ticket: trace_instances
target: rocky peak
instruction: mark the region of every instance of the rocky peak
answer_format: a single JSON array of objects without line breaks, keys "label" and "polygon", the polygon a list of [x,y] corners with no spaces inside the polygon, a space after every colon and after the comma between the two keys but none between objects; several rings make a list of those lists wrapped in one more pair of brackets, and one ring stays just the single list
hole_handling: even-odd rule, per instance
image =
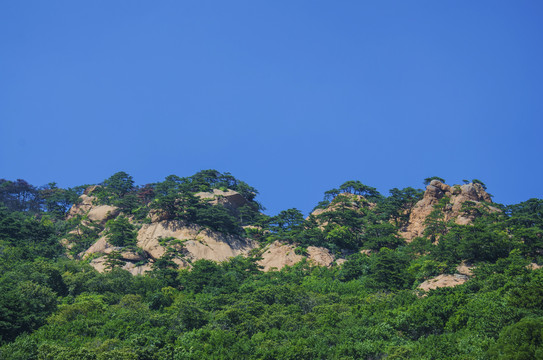
[{"label": "rocky peak", "polygon": [[120,212],[117,207],[109,205],[97,205],[97,198],[91,194],[99,187],[97,186],[88,186],[80,197],[79,203],[73,205],[70,209],[67,215],[67,219],[73,218],[79,215],[86,216],[88,220],[96,223],[103,224],[108,220],[116,217]]},{"label": "rocky peak", "polygon": [[[472,183],[452,186],[445,184],[438,180],[432,180],[427,186],[423,197],[414,207],[410,215],[409,223],[407,229],[400,234],[408,241],[422,235],[425,229],[425,221],[429,214],[434,210],[434,206],[444,197],[449,198],[449,202],[444,210],[444,221],[454,220],[457,224],[464,225],[471,223],[474,219],[473,215],[467,215],[462,210],[462,205],[468,201],[472,202],[477,207],[482,207],[483,203],[492,203],[491,196],[487,193],[482,185],[478,183]],[[496,207],[489,206],[489,211],[500,211]]]}]

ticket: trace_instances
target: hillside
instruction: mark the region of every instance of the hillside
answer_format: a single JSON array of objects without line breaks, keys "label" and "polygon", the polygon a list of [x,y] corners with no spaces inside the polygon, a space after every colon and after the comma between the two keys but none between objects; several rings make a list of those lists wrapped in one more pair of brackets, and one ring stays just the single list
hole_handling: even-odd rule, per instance
[{"label": "hillside", "polygon": [[187,177],[169,176],[161,182],[137,186],[130,175],[120,171],[101,183],[64,190],[52,184],[38,188],[23,181],[0,180],[0,289],[0,359],[198,359],[206,358],[305,359],[325,358],[412,359],[486,359],[503,358],[534,359],[542,354],[543,300],[542,294],[543,200],[533,199],[509,206],[493,203],[484,183],[476,179],[460,185],[448,185],[438,177],[425,179],[425,191],[413,188],[391,189],[388,197],[354,179],[326,192],[308,218],[296,209],[287,209],[274,216],[265,215],[256,189],[228,173],[206,170]]}]

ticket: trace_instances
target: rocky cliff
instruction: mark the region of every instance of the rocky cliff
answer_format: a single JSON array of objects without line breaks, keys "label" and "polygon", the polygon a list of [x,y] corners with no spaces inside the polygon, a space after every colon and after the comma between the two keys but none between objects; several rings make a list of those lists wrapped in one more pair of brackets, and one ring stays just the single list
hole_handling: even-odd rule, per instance
[{"label": "rocky cliff", "polygon": [[458,224],[463,225],[471,223],[477,214],[463,210],[463,205],[469,201],[474,208],[485,209],[488,211],[501,211],[498,209],[488,204],[492,203],[491,196],[487,193],[482,185],[478,183],[472,183],[461,185],[450,186],[437,180],[433,180],[427,186],[423,197],[414,207],[410,215],[408,227],[406,231],[400,234],[409,242],[416,237],[422,236],[426,227],[425,222],[427,218],[434,209],[434,208],[444,197],[449,199],[443,210],[444,218],[443,220],[447,222],[451,220]]},{"label": "rocky cliff", "polygon": [[[239,255],[249,256],[252,250],[261,249],[255,253],[261,254],[262,258],[259,263],[265,271],[282,268],[287,265],[291,266],[305,258],[315,265],[331,266],[336,259],[326,248],[309,247],[303,255],[295,254],[295,246],[277,241],[260,249],[260,244],[244,236],[224,234],[181,221],[168,219],[158,211],[150,211],[147,224],[130,221],[138,227],[137,238],[137,249],[132,249],[114,246],[109,243],[104,230],[107,221],[120,215],[120,210],[114,206],[98,204],[97,199],[91,193],[97,188],[93,186],[88,188],[80,198],[80,202],[72,206],[67,216],[68,220],[81,217],[81,224],[85,226],[92,225],[97,226],[101,231],[95,243],[78,256],[83,259],[91,259],[90,265],[101,272],[106,270],[109,255],[114,253],[123,264],[121,267],[136,275],[152,269],[152,263],[165,255],[180,267],[190,267],[192,262],[202,259],[217,261],[224,261]],[[194,195],[214,205],[222,205],[234,213],[241,207],[250,203],[237,192],[230,190],[225,191],[214,189],[213,192],[202,192]],[[72,246],[65,240],[64,246]],[[78,226],[72,233],[80,231]]]},{"label": "rocky cliff", "polygon": [[258,260],[258,264],[262,266],[264,271],[269,271],[274,269],[279,270],[285,266],[292,266],[305,258],[306,260],[315,265],[325,266],[329,267],[334,263],[335,258],[328,249],[319,247],[309,246],[306,251],[306,254],[296,254],[295,246],[291,244],[287,244],[276,241],[268,245],[262,249],[261,253],[262,260]]}]

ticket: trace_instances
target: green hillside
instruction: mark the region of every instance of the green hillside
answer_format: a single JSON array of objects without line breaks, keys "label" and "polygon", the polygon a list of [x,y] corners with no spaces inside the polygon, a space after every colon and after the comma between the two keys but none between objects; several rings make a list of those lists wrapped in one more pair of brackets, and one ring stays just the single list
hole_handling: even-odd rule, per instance
[{"label": "green hillside", "polygon": [[[0,180],[0,359],[132,359],[136,360],[198,359],[543,359],[543,269],[543,199],[531,199],[513,206],[493,203],[484,183],[476,179],[451,187],[438,177],[425,179],[426,190],[410,188],[393,189],[386,195],[354,179],[324,193],[308,217],[296,209],[286,209],[273,216],[266,215],[255,188],[229,174],[206,169],[189,177],[169,176],[161,182],[137,186],[130,175],[120,171],[99,184],[63,189],[53,184],[37,187],[22,180]],[[272,245],[286,249],[285,255],[297,262],[264,272],[263,260]],[[152,227],[198,235],[193,238],[153,237],[153,252],[142,244],[143,231]],[[228,256],[206,250],[211,239],[241,254],[223,261],[209,260]],[[334,259],[324,267],[312,254],[315,248]],[[88,251],[99,240],[105,244],[101,250]],[[140,276],[126,269],[139,269]]]}]

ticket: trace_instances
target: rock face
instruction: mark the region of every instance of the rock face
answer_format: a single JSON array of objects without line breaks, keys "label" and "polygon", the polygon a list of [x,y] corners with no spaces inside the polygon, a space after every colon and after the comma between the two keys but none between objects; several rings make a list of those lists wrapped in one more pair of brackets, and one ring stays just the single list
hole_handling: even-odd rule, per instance
[{"label": "rock face", "polygon": [[[286,266],[291,266],[301,261],[305,257],[302,255],[295,254],[295,246],[290,244],[283,244],[277,241],[267,246],[261,256],[263,258],[257,263],[262,266],[264,271],[269,271],[273,269],[279,270]],[[306,249],[308,254],[307,259],[317,265],[326,266],[331,266],[335,260],[333,255],[328,250],[324,248],[310,246]]]},{"label": "rock face", "polygon": [[180,240],[182,244],[177,246],[177,250],[182,252],[185,261],[180,261],[179,265],[184,266],[188,266],[188,262],[203,259],[218,261],[224,261],[239,255],[247,255],[249,251],[255,248],[257,244],[251,240],[238,236],[222,234],[178,221],[160,221],[160,222],[143,225],[138,234],[138,240],[137,245],[150,255],[151,258],[158,259],[166,253],[167,248],[159,243],[161,239],[174,238]]},{"label": "rock face", "polygon": [[73,205],[69,211],[66,219],[70,219],[78,215],[85,216],[91,221],[96,223],[103,224],[108,220],[116,217],[120,212],[117,207],[108,205],[95,205],[96,196],[89,195],[98,187],[96,186],[91,186],[86,189],[84,193],[80,197],[80,203]]},{"label": "rock face", "polygon": [[88,249],[79,255],[82,260],[96,254],[100,254],[104,255],[91,260],[90,265],[100,272],[104,272],[106,269],[107,255],[115,251],[119,252],[120,256],[120,260],[124,261],[125,263],[122,268],[129,271],[134,275],[139,275],[151,270],[151,263],[146,263],[142,265],[137,265],[135,264],[146,260],[149,258],[144,254],[140,253],[120,247],[115,247],[108,243],[106,237],[102,236]]},{"label": "rock face", "polygon": [[[423,197],[414,207],[410,215],[409,224],[406,231],[400,234],[409,242],[415,238],[422,235],[425,229],[425,221],[429,214],[434,210],[434,206],[444,197],[448,197],[451,200],[444,210],[444,221],[448,221],[452,219],[458,224],[463,225],[470,224],[473,220],[473,216],[464,214],[461,210],[463,202],[470,201],[474,203],[476,207],[482,207],[482,202],[491,203],[492,201],[490,196],[479,183],[469,183],[471,184],[449,186],[437,180],[432,180],[427,187]],[[490,206],[489,211],[500,211],[497,208]]]},{"label": "rock face", "polygon": [[426,280],[417,287],[422,290],[427,291],[443,287],[452,287],[463,284],[468,280],[468,276],[460,274],[456,274],[452,275],[448,274],[443,274],[436,277]]},{"label": "rock face", "polygon": [[[124,262],[123,268],[135,275],[149,271],[154,261],[169,253],[175,263],[181,267],[190,267],[192,262],[202,259],[217,261],[224,261],[239,255],[248,256],[251,251],[259,247],[258,243],[250,239],[240,236],[223,234],[181,221],[169,219],[159,211],[154,210],[149,214],[150,224],[141,224],[137,236],[137,245],[143,252],[137,252],[109,244],[103,232],[96,242],[78,256],[82,258],[96,257],[89,264],[101,272],[105,271],[108,253],[119,252],[119,259]],[[294,254],[295,246],[276,242],[266,248],[259,263],[267,271],[275,268],[280,269],[287,265],[293,265],[305,258],[316,265],[331,266],[336,259],[326,248],[308,247],[306,256]],[[91,222],[102,230],[107,221],[119,215],[120,211],[116,207],[105,205],[95,205],[96,199],[91,193],[98,187],[94,186],[88,188],[80,198],[81,201],[70,209],[68,219],[81,215],[87,218],[81,223],[85,225]],[[222,205],[233,213],[237,212],[240,207],[252,204],[236,191],[214,189],[213,192],[202,192],[194,195],[214,205]],[[352,203],[343,202],[341,206],[361,207],[369,204],[362,196],[344,194]],[[333,204],[328,211],[334,210]],[[81,231],[78,227],[74,231]]]},{"label": "rock face", "polygon": [[[143,275],[147,271],[151,271],[151,264],[148,263],[137,267],[134,263],[130,262],[126,262],[122,269],[129,271],[133,275]],[[104,256],[91,260],[90,265],[94,268],[99,272],[103,272],[106,271],[106,266],[107,258]]]},{"label": "rock face", "polygon": [[93,254],[98,254],[96,253],[104,254],[108,254],[115,250],[119,250],[121,248],[116,248],[107,242],[107,239],[103,236],[102,236],[90,247],[85,251],[84,252],[79,254],[80,257],[84,259]]}]

